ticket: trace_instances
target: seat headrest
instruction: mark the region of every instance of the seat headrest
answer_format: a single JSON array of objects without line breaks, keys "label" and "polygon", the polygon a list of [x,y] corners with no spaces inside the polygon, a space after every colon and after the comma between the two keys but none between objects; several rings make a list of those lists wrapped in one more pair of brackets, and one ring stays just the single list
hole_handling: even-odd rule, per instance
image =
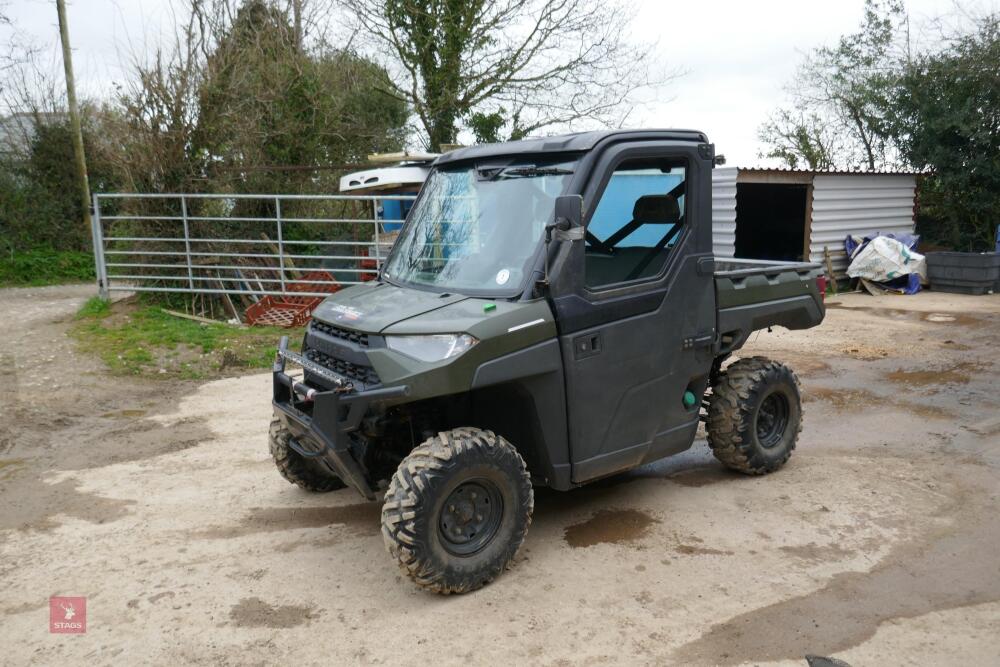
[{"label": "seat headrest", "polygon": [[633,214],[633,220],[646,224],[673,224],[678,222],[680,218],[680,208],[677,200],[673,195],[665,194],[663,195],[646,195],[639,198],[634,205]]}]

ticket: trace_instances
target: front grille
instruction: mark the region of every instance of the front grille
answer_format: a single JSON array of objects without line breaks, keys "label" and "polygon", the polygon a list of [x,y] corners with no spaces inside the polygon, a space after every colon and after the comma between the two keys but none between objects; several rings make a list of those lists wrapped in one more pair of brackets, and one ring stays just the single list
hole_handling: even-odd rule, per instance
[{"label": "front grille", "polygon": [[374,369],[369,366],[362,366],[338,359],[314,349],[308,349],[304,356],[310,360],[330,370],[351,380],[357,381],[365,385],[376,385],[380,383],[380,379]]},{"label": "front grille", "polygon": [[368,334],[347,329],[335,326],[314,320],[311,325],[312,330],[325,334],[329,336],[352,342],[364,347],[369,347]]}]

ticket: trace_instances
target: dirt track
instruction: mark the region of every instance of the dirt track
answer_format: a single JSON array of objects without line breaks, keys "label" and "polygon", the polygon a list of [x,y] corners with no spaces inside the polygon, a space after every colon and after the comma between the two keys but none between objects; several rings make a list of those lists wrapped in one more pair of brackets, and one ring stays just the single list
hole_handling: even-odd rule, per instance
[{"label": "dirt track", "polygon": [[[0,291],[4,368],[16,370],[0,387],[0,653],[7,664],[125,663],[298,664],[805,664],[805,654],[834,655],[854,665],[1000,664],[1000,393],[1000,296],[974,298],[930,293],[909,297],[835,297],[825,325],[813,331],[761,333],[745,351],[787,361],[801,375],[807,420],[798,449],[786,469],[763,479],[729,474],[713,461],[703,440],[682,456],[566,494],[537,490],[535,520],[515,568],[483,591],[449,599],[422,593],[402,577],[385,552],[378,529],[379,508],[348,491],[307,496],[279,478],[268,457],[269,376],[257,375],[198,385],[111,378],[95,360],[77,355],[65,334],[69,318],[92,287]],[[89,629],[85,635],[48,634],[48,596],[87,596]]]}]

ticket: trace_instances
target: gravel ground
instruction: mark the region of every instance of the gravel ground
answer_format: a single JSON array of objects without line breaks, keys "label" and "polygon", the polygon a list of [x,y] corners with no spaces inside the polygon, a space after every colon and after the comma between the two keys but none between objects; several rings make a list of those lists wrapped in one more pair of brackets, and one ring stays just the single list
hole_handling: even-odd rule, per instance
[{"label": "gravel ground", "polygon": [[[514,568],[493,584],[465,597],[439,597],[420,591],[401,575],[384,550],[378,528],[379,507],[348,491],[308,496],[280,479],[267,455],[270,376],[254,375],[200,384],[112,377],[94,359],[76,354],[65,333],[73,312],[93,290],[84,286],[0,291],[6,381],[0,388],[0,654],[6,664],[275,664],[483,664],[805,665],[805,654],[833,655],[853,665],[1000,664],[1000,401],[995,380],[1000,370],[1000,296],[966,297],[925,292],[912,297],[832,296],[826,322],[814,331],[759,333],[743,353],[763,354],[791,364],[803,383],[806,419],[798,450],[783,471],[760,479],[729,473],[713,460],[702,438],[683,455],[566,494],[537,490],[534,523]],[[49,595],[87,596],[87,634],[49,634]]]}]

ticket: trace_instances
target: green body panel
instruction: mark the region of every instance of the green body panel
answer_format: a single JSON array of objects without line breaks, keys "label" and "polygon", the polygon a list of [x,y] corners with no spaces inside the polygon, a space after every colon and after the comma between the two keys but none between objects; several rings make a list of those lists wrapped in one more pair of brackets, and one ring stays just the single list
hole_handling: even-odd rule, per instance
[{"label": "green body panel", "polygon": [[408,396],[394,402],[405,402],[470,391],[476,370],[482,363],[556,337],[555,320],[545,299],[517,302],[445,295],[383,284],[375,287],[357,286],[328,297],[314,313],[314,319],[367,333],[389,336],[465,333],[477,338],[478,343],[464,353],[451,359],[430,363],[418,360],[388,348],[371,348],[366,352],[384,387],[403,385],[410,387]]},{"label": "green body panel", "polygon": [[389,284],[372,282],[354,286],[340,291],[323,301],[312,314],[314,318],[327,323],[374,334],[380,333],[387,327],[395,323],[461,301],[467,297],[459,295],[444,295],[433,292],[399,288]]},{"label": "green body panel", "polygon": [[786,299],[804,295],[812,295],[820,304],[822,300],[816,280],[826,272],[817,264],[737,260],[721,260],[716,262],[717,271],[715,276],[717,308],[725,309]]}]

